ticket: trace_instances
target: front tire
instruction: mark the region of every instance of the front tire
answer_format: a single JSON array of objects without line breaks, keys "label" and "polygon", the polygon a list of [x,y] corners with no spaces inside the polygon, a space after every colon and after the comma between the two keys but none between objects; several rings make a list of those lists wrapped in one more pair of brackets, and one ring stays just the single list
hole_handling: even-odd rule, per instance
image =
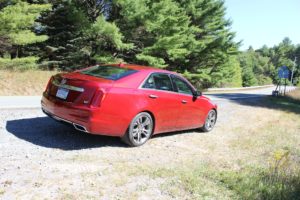
[{"label": "front tire", "polygon": [[133,118],[125,135],[121,138],[123,142],[124,142],[133,147],[141,146],[142,145],[147,142],[147,140],[151,137],[153,130],[154,125],[153,120],[150,114],[146,112],[141,112]]},{"label": "front tire", "polygon": [[216,110],[213,109],[209,111],[206,118],[205,123],[201,129],[203,132],[208,132],[212,130],[213,130],[214,127],[217,119],[217,114]]}]

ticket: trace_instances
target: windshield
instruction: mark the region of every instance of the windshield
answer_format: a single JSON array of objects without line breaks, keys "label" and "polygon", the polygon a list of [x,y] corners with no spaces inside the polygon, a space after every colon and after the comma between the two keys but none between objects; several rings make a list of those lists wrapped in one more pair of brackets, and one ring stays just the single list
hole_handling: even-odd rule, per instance
[{"label": "windshield", "polygon": [[80,73],[97,77],[113,80],[118,80],[124,77],[134,73],[138,71],[136,70],[130,69],[118,67],[116,66],[102,66],[96,65],[96,66],[80,71]]}]

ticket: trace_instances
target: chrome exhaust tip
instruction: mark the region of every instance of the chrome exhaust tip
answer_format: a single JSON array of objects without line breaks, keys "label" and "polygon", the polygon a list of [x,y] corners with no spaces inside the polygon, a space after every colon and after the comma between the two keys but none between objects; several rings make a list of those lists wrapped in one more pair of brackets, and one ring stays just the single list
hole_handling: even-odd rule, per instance
[{"label": "chrome exhaust tip", "polygon": [[76,130],[88,133],[87,129],[83,126],[75,123],[73,123],[73,125]]}]

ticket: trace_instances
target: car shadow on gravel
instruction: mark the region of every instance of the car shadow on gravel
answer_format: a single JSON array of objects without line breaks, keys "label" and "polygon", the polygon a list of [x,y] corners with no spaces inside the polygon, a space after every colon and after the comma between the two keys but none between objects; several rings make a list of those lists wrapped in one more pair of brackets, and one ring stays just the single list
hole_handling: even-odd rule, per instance
[{"label": "car shadow on gravel", "polygon": [[76,150],[92,148],[107,147],[105,146],[114,147],[128,147],[122,143],[118,137],[114,137],[95,135],[88,134],[83,132],[77,131],[71,126],[59,123],[48,117],[38,117],[36,118],[23,119],[13,120],[7,121],[6,128],[7,131],[12,134],[19,138],[39,146],[50,148],[56,148],[64,150]]}]

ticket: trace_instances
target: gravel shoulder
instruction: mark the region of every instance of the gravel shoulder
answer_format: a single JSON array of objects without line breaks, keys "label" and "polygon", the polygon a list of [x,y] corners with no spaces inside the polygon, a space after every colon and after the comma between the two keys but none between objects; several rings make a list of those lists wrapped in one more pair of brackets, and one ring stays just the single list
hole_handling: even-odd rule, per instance
[{"label": "gravel shoulder", "polygon": [[[194,143],[195,140],[210,140],[219,136],[214,133],[206,134],[194,130],[167,134],[154,137],[144,146],[137,148],[129,148],[121,142],[118,138],[88,135],[74,130],[69,126],[58,123],[46,116],[38,109],[1,109],[0,114],[0,154],[1,158],[0,175],[0,197],[4,199],[39,199],[44,198],[69,199],[100,199],[126,199],[134,197],[141,199],[173,199],[173,197],[161,190],[160,185],[164,181],[160,178],[154,179],[141,175],[131,176],[130,167],[134,168],[138,166],[173,166],[182,165],[186,159],[200,159],[204,155],[208,153],[207,149]],[[222,126],[225,120],[220,113],[220,118],[216,129]]]}]

